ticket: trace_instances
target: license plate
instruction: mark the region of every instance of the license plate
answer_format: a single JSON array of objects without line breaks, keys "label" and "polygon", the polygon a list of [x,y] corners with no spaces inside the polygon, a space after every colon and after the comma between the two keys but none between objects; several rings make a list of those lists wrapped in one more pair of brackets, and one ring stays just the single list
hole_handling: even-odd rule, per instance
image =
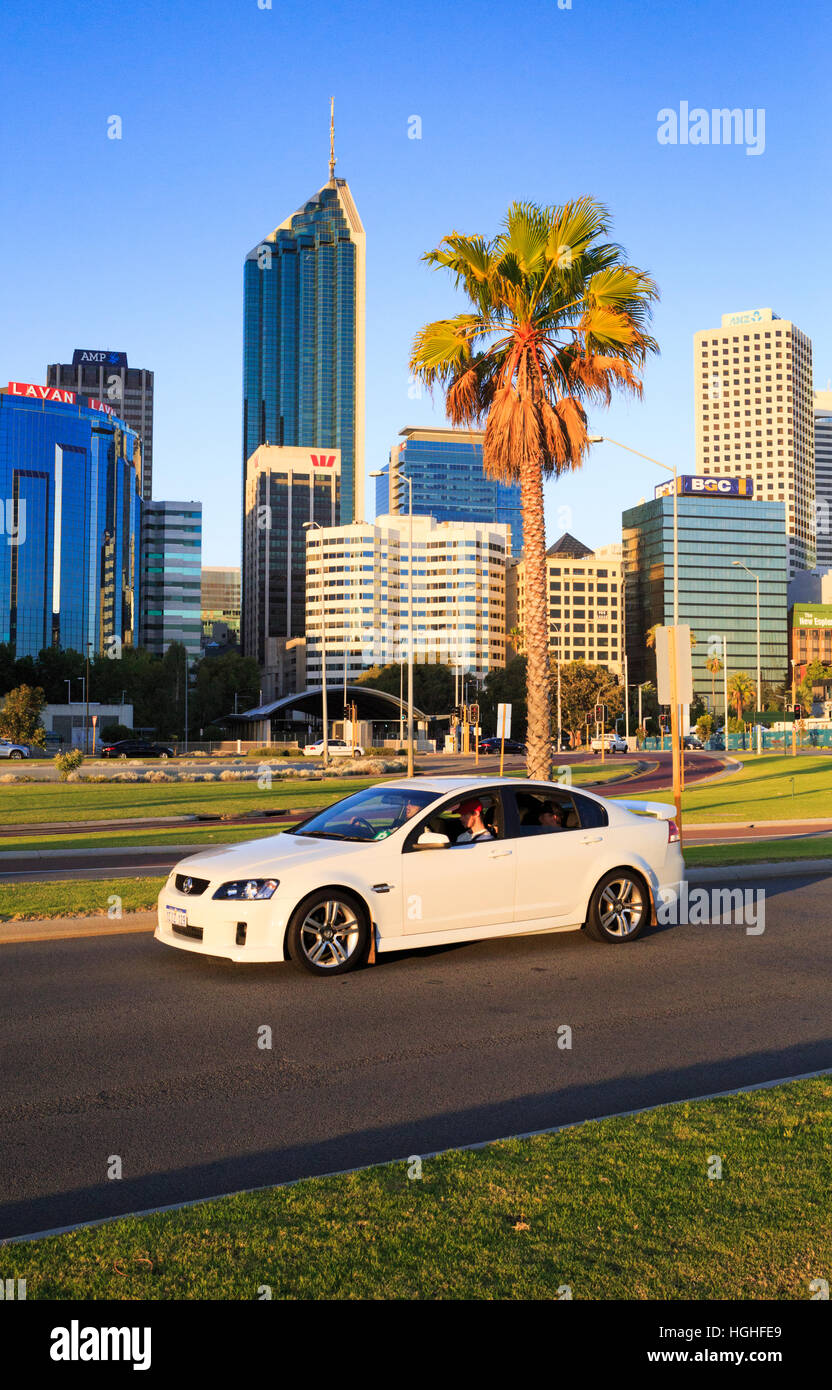
[{"label": "license plate", "polygon": [[170,925],[183,927],[187,925],[187,914],[185,909],[174,906],[166,905],[166,911],[167,919]]}]

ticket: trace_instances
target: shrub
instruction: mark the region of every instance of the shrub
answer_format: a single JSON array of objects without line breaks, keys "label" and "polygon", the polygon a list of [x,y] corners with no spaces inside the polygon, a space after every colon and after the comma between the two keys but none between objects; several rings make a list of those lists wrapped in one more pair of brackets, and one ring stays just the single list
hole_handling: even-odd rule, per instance
[{"label": "shrub", "polygon": [[60,781],[67,781],[70,774],[76,771],[84,761],[84,753],[79,749],[71,749],[66,752],[57,754],[53,760],[58,770]]},{"label": "shrub", "polygon": [[219,776],[219,780],[224,782],[244,780],[243,779],[245,775],[243,772],[231,770],[223,770]]},{"label": "shrub", "polygon": [[146,780],[150,782],[158,783],[161,782],[170,782],[176,780],[167,773],[160,770],[156,770],[149,773]]}]

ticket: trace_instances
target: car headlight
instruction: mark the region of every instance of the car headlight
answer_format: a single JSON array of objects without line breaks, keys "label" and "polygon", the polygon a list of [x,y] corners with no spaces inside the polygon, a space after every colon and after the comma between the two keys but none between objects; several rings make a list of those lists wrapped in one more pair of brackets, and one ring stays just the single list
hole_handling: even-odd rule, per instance
[{"label": "car headlight", "polygon": [[214,899],[261,900],[270,898],[280,884],[278,880],[254,878],[227,882],[222,884],[213,895]]}]

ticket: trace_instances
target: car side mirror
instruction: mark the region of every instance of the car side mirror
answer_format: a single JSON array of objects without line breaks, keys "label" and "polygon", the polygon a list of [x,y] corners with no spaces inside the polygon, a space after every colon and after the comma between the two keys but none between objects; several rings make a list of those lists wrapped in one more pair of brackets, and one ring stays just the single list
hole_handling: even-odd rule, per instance
[{"label": "car side mirror", "polygon": [[449,837],[443,834],[426,829],[424,830],[415,843],[415,848],[420,849],[443,849],[450,846],[450,841]]}]

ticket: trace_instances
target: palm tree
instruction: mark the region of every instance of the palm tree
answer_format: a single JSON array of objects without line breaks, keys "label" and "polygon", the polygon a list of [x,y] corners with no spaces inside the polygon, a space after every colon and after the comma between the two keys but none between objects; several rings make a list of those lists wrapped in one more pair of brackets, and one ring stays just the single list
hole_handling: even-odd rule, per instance
[{"label": "palm tree", "polygon": [[452,232],[423,260],[449,271],[470,302],[471,311],[424,325],[415,335],[409,370],[431,388],[438,383],[446,390],[446,413],[453,425],[485,425],[483,460],[488,477],[520,484],[523,515],[526,598],[524,632],[527,661],[527,768],[530,777],[548,778],[551,767],[551,740],[543,478],[580,468],[589,446],[585,403],[610,404],[614,388],[641,396],[640,368],[658,344],[645,332],[657,287],[645,273],[625,263],[621,248],[605,240],[611,223],[606,209],[590,197],[547,208],[515,202],[508,210],[502,231],[491,240]]},{"label": "palm tree", "polygon": [[711,712],[713,713],[715,706],[715,678],[723,668],[723,664],[720,658],[714,654],[706,658],[705,663],[705,668],[709,673],[711,677]]},{"label": "palm tree", "polygon": [[740,671],[732,675],[728,683],[729,695],[733,697],[733,702],[737,711],[737,718],[741,722],[743,708],[752,703],[755,698],[755,684],[747,673]]}]

